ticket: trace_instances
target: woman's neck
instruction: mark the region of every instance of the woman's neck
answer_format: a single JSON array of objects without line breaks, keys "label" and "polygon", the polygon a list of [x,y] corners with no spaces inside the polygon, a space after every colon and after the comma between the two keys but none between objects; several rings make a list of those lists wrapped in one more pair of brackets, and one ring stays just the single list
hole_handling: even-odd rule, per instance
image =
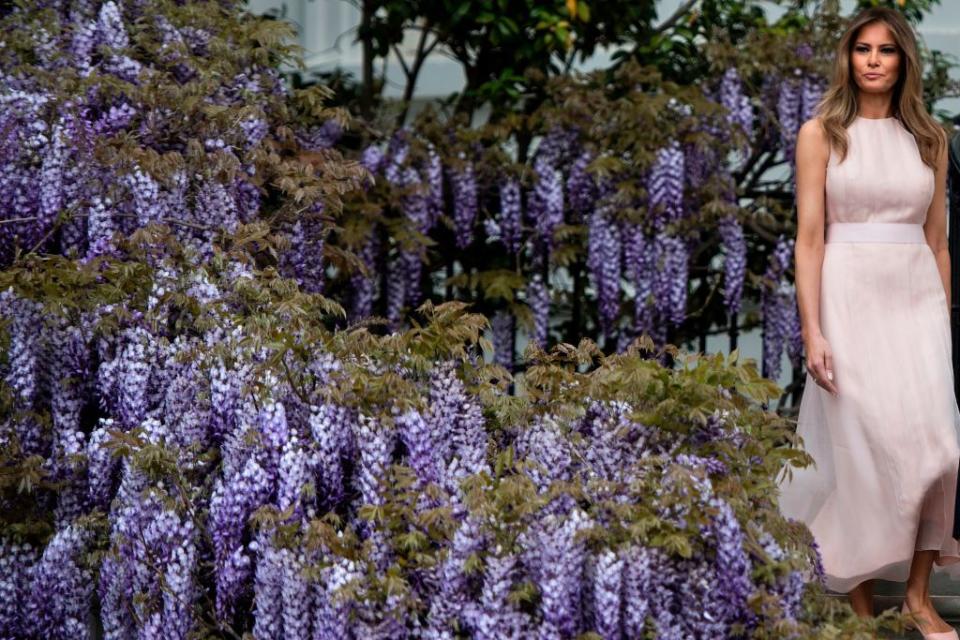
[{"label": "woman's neck", "polygon": [[894,116],[892,94],[888,93],[882,94],[867,94],[861,93],[858,100],[858,115],[864,118],[873,119],[882,119]]}]

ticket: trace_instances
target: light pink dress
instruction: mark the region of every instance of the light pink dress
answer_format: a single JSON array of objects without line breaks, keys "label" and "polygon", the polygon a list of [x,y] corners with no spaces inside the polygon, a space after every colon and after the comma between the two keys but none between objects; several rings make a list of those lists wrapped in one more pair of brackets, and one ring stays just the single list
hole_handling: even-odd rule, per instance
[{"label": "light pink dress", "polygon": [[807,523],[819,547],[829,590],[846,593],[869,577],[905,582],[915,548],[940,550],[934,568],[960,580],[960,544],[951,537],[960,449],[960,414],[954,394],[949,316],[944,289],[933,252],[925,241],[922,228],[934,193],[934,171],[922,163],[913,135],[896,118],[872,119],[859,117],[848,127],[849,151],[843,163],[833,150],[827,166],[825,193],[827,227],[820,290],[820,327],[832,350],[838,398],[818,386],[808,372],[799,410],[797,431],[817,465],[793,470],[792,481],[781,475],[780,513]]}]

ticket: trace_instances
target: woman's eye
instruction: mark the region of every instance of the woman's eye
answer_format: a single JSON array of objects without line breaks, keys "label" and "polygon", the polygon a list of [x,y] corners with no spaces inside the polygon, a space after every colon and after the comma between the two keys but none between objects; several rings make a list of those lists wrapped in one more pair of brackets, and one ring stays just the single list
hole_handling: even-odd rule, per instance
[{"label": "woman's eye", "polygon": [[[881,53],[886,54],[892,54],[896,53],[896,49],[891,47],[881,49]],[[864,53],[869,53],[869,47],[860,46],[855,49],[857,52]]]}]

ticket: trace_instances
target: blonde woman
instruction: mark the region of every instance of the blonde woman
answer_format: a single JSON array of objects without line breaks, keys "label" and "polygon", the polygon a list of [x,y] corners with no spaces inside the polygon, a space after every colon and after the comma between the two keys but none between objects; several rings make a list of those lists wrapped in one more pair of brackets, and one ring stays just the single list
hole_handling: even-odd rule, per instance
[{"label": "blonde woman", "polygon": [[798,470],[781,483],[781,512],[808,524],[820,550],[829,590],[847,593],[857,615],[873,616],[872,588],[875,577],[907,583],[902,613],[909,613],[926,639],[958,640],[957,633],[933,610],[928,587],[932,568],[960,578],[960,547],[952,535],[960,446],[960,414],[953,391],[949,313],[950,256],[947,249],[945,192],[947,149],[946,133],[924,109],[920,64],[914,32],[899,12],[884,8],[870,8],[853,18],[838,45],[832,82],[818,106],[817,116],[801,125],[796,148],[796,190],[798,221],[795,255],[796,286],[807,361],[806,383],[799,410],[797,431],[817,465]]}]

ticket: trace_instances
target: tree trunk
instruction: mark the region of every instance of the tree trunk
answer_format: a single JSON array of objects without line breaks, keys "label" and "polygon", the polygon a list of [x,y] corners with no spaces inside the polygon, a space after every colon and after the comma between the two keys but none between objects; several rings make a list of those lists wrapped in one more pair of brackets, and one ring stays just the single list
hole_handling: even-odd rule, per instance
[{"label": "tree trunk", "polygon": [[[362,117],[368,121],[372,121],[373,115],[374,93],[374,57],[373,46],[369,34],[362,39],[362,71],[360,100],[358,106]],[[375,9],[372,0],[363,0],[361,15],[361,33],[369,33],[370,22]]]}]

